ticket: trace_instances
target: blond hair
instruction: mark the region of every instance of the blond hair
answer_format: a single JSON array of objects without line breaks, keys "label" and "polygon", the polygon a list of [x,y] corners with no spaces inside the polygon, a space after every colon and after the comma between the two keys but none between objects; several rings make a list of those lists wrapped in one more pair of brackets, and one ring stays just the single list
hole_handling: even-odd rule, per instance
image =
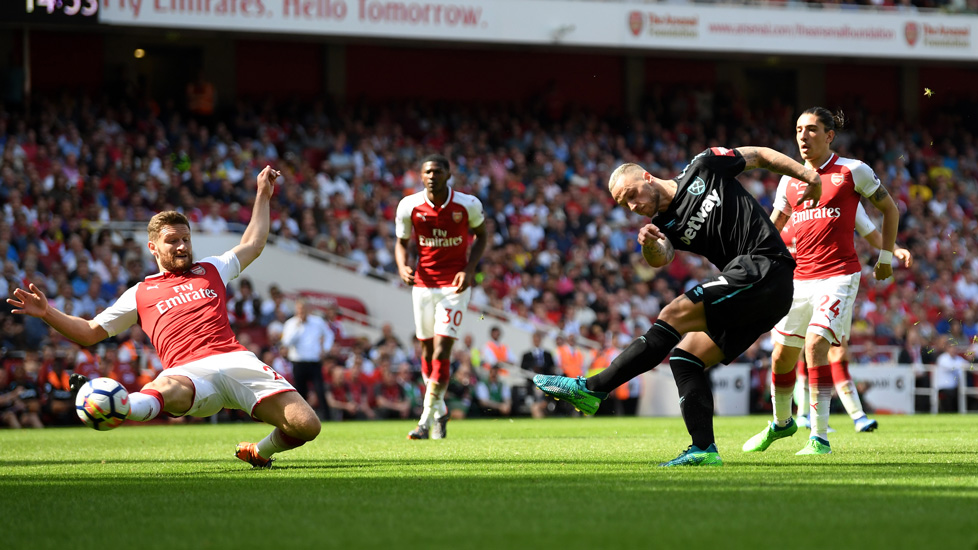
[{"label": "blond hair", "polygon": [[613,186],[615,182],[628,172],[631,172],[637,170],[641,170],[644,174],[644,170],[640,165],[633,163],[624,163],[615,169],[609,177],[608,186],[609,192],[613,192]]},{"label": "blond hair", "polygon": [[179,225],[186,225],[189,229],[190,223],[187,217],[182,213],[175,211],[163,211],[153,216],[149,222],[147,228],[148,236],[150,241],[154,242],[158,239],[159,234],[163,227]]}]

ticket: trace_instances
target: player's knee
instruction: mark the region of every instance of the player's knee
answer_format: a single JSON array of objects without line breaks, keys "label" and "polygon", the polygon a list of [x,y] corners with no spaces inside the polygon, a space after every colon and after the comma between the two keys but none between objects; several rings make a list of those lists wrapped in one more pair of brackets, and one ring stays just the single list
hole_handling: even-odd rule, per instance
[{"label": "player's knee", "polygon": [[311,408],[289,422],[290,430],[286,432],[293,437],[307,442],[313,440],[320,434],[322,426],[321,422],[313,410]]},{"label": "player's knee", "polygon": [[682,334],[694,331],[702,331],[706,329],[706,322],[705,313],[702,303],[694,303],[683,294],[665,306],[660,312],[658,318],[667,323]]},{"label": "player's knee", "polygon": [[828,354],[831,344],[824,336],[809,333],[805,346],[806,359],[813,364],[825,364],[828,358]]}]

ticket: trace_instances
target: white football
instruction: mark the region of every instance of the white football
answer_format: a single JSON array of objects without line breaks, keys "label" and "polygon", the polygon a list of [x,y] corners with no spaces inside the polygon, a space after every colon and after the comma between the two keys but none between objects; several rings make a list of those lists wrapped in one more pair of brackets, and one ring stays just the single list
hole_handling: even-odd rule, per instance
[{"label": "white football", "polygon": [[77,414],[83,423],[96,430],[105,431],[118,427],[125,421],[130,411],[130,405],[128,391],[118,382],[109,378],[97,378],[88,382],[79,390],[75,401]]}]

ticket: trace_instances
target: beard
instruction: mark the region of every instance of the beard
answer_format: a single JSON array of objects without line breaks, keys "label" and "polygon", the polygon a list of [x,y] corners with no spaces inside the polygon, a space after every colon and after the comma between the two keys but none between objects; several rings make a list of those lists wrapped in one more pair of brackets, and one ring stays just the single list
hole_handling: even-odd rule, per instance
[{"label": "beard", "polygon": [[186,257],[178,257],[174,255],[162,256],[161,254],[159,261],[160,265],[165,271],[178,273],[186,271],[193,265],[193,260],[192,253],[188,253]]}]

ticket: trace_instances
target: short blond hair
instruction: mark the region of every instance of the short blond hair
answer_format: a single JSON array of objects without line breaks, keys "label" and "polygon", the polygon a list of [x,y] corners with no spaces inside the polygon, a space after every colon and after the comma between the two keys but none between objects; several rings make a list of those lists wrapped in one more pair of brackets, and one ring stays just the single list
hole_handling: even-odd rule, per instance
[{"label": "short blond hair", "polygon": [[149,222],[147,228],[148,236],[150,241],[155,242],[158,238],[163,227],[179,225],[185,225],[190,229],[190,223],[187,217],[182,213],[175,211],[163,211],[153,216]]},{"label": "short blond hair", "polygon": [[633,163],[624,163],[615,169],[609,177],[608,186],[609,192],[613,192],[613,184],[625,174],[636,170],[645,171],[640,165]]}]

